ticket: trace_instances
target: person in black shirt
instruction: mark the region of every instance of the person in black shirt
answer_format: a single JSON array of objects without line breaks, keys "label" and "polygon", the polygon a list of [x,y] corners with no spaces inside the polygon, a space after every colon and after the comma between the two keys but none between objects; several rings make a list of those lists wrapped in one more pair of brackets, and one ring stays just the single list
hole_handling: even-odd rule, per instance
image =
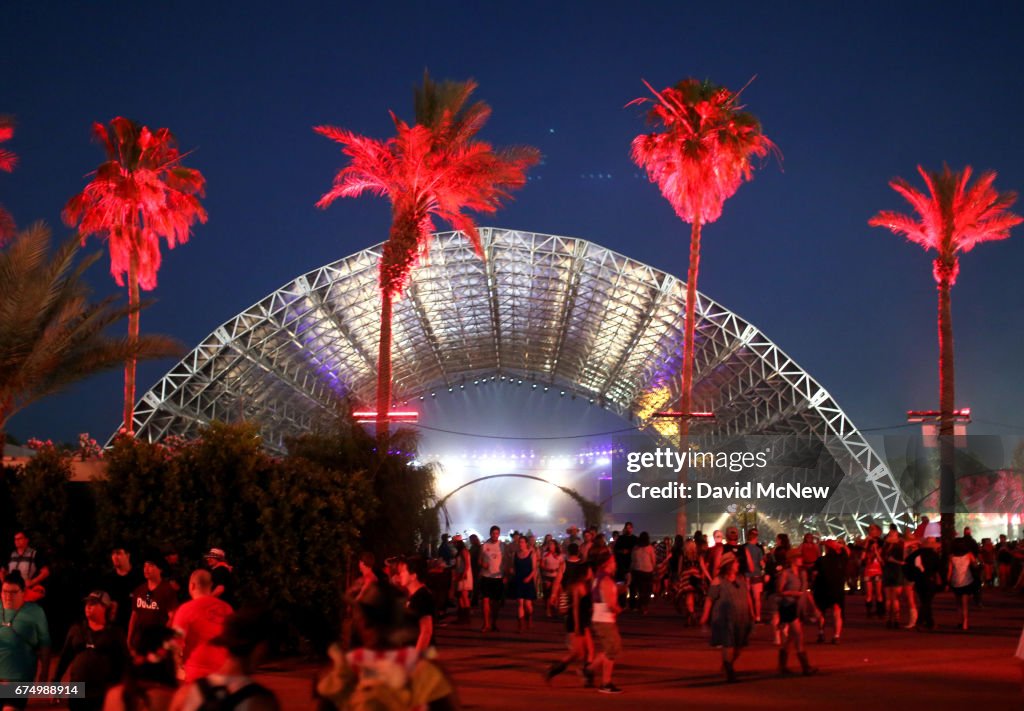
[{"label": "person in black shirt", "polygon": [[915,590],[919,600],[917,629],[929,631],[934,630],[935,626],[932,606],[934,597],[939,584],[941,564],[941,559],[939,553],[940,545],[936,537],[923,538],[920,546],[909,556],[906,566],[913,580]]},{"label": "person in black shirt", "polygon": [[133,610],[128,629],[128,642],[133,652],[137,652],[145,629],[152,627],[167,627],[178,605],[177,595],[167,581],[163,579],[164,558],[157,550],[144,556],[143,573],[146,581],[135,590],[132,596],[132,606]]},{"label": "person in black shirt", "polygon": [[107,690],[119,681],[129,656],[123,630],[111,624],[109,620],[113,608],[110,596],[104,591],[94,591],[84,599],[85,619],[70,628],[52,682],[58,684],[67,672],[69,681],[84,683],[86,696],[82,698],[69,699],[69,710],[74,711],[98,711],[102,706]]},{"label": "person in black shirt", "polygon": [[408,594],[407,608],[418,625],[418,634],[415,647],[418,652],[424,652],[433,645],[434,617],[436,607],[432,593],[423,583],[427,574],[427,567],[425,559],[420,556],[412,556],[398,562],[398,583]]},{"label": "person in black shirt", "polygon": [[621,533],[614,542],[613,551],[616,562],[616,581],[624,580],[631,567],[632,550],[638,545],[638,537],[633,534],[633,522],[626,522]]},{"label": "person in black shirt", "polygon": [[844,541],[837,538],[825,540],[825,555],[817,559],[814,568],[813,596],[820,613],[819,620],[818,643],[824,642],[827,613],[832,612],[834,624],[834,633],[831,642],[838,645],[842,633],[845,596],[846,571],[849,554]]},{"label": "person in black shirt", "polygon": [[110,597],[113,620],[123,631],[127,629],[132,611],[131,595],[145,581],[140,571],[132,566],[130,554],[122,544],[115,544],[111,551],[111,559],[113,566],[113,570],[103,576],[98,586],[100,590],[106,591]]},{"label": "person in black shirt", "polygon": [[233,607],[237,608],[232,567],[226,561],[226,553],[220,548],[211,548],[205,556],[206,565],[211,574],[213,584],[212,595],[219,598]]}]

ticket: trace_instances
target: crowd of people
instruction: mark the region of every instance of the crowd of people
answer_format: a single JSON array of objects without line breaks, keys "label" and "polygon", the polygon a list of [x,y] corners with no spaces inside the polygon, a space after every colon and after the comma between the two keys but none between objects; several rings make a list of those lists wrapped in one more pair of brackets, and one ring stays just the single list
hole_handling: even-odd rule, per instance
[{"label": "crowd of people", "polygon": [[[684,625],[705,625],[726,681],[735,682],[737,663],[757,624],[769,625],[778,649],[778,674],[817,672],[808,657],[807,641],[841,643],[848,594],[862,594],[867,614],[892,629],[935,630],[933,599],[947,587],[957,599],[957,629],[970,630],[970,609],[981,604],[985,587],[1024,588],[1024,548],[1005,539],[976,541],[968,528],[943,552],[936,525],[924,519],[917,529],[869,527],[865,536],[848,541],[838,536],[822,539],[809,533],[796,545],[782,532],[766,547],[756,527],[742,532],[737,528],[652,541],[647,532],[635,533],[630,522],[607,535],[595,527],[569,527],[561,540],[514,532],[505,539],[498,525],[490,528],[488,538],[444,536],[432,555],[395,556],[379,563],[371,552],[359,555],[358,576],[344,593],[352,619],[352,636],[330,649],[330,667],[318,678],[316,695],[322,708],[455,708],[454,686],[437,661],[437,624],[472,624],[475,609],[483,636],[498,633],[505,607],[513,609],[517,633],[530,631],[535,612],[564,624],[568,649],[543,673],[547,682],[576,666],[584,684],[608,695],[621,693],[613,672],[625,649],[618,621],[625,612],[646,616],[653,601],[664,600],[675,606]],[[279,703],[270,691],[253,680],[252,673],[266,649],[271,625],[266,611],[238,610],[234,574],[223,549],[207,550],[204,566],[184,574],[174,550],[167,547],[142,550],[138,567],[122,544],[110,548],[110,568],[82,601],[81,616],[57,648],[46,619],[49,563],[20,530],[8,563],[0,569],[0,681],[51,683],[84,682],[86,696],[68,701],[73,711],[230,711],[275,711]],[[3,711],[25,708],[26,700],[4,699]],[[51,665],[51,648],[60,652]]]}]

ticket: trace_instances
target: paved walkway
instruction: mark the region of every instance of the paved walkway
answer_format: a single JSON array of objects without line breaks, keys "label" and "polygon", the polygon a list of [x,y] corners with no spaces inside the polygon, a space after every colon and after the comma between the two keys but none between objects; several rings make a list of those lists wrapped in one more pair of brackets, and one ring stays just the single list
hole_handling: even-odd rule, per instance
[{"label": "paved walkway", "polygon": [[[464,708],[541,711],[576,707],[586,709],[676,709],[686,706],[725,703],[735,709],[889,709],[912,704],[919,709],[1024,708],[1019,669],[1013,656],[1024,621],[1024,597],[989,592],[984,610],[972,610],[972,631],[965,633],[952,629],[956,618],[950,593],[937,597],[936,616],[941,630],[930,634],[887,630],[882,622],[866,618],[862,596],[848,596],[849,621],[840,646],[808,644],[811,662],[821,669],[816,677],[775,677],[776,653],[769,626],[758,626],[753,641],[738,663],[740,684],[724,685],[719,670],[721,658],[698,629],[683,627],[681,619],[665,604],[653,606],[649,617],[626,613],[621,622],[626,652],[616,670],[615,680],[625,693],[610,697],[582,687],[576,674],[565,673],[548,686],[542,679],[542,671],[563,653],[562,623],[540,617],[528,633],[518,635],[511,605],[504,609],[499,634],[482,636],[476,623],[471,627],[446,626],[438,629],[437,641],[444,664],[455,680]],[[261,678],[279,693],[286,710],[308,710],[313,666],[282,663]]]}]

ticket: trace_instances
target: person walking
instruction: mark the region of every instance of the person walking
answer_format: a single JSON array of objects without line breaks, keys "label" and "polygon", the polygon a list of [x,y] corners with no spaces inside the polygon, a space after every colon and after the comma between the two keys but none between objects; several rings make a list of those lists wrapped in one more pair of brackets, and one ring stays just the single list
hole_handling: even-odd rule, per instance
[{"label": "person walking", "polygon": [[821,613],[819,621],[817,642],[822,644],[825,640],[825,627],[827,613],[832,612],[834,631],[831,640],[832,644],[839,644],[843,627],[846,569],[849,555],[844,541],[838,538],[825,540],[825,554],[816,561],[815,568],[816,574],[814,579],[813,592],[815,604]]},{"label": "person walking", "polygon": [[622,651],[622,642],[617,623],[617,618],[622,609],[619,603],[619,592],[615,580],[616,560],[611,551],[601,552],[595,562],[596,573],[592,588],[593,609],[592,618],[592,628],[601,648],[588,669],[595,674],[600,673],[601,683],[598,692],[606,694],[619,694],[623,691],[613,683],[612,677],[615,664]]},{"label": "person walking", "polygon": [[918,619],[917,630],[922,631],[931,631],[935,629],[935,624],[933,614],[933,599],[941,583],[940,569],[941,571],[940,543],[935,537],[926,537],[908,559],[908,564],[918,600]]},{"label": "person walking", "polygon": [[454,551],[453,582],[457,607],[457,613],[456,624],[470,624],[471,597],[473,592],[474,582],[470,552],[463,540],[461,535],[457,534],[452,538]]},{"label": "person walking", "polygon": [[562,582],[565,570],[565,558],[562,556],[557,542],[552,538],[546,541],[541,561],[542,592],[545,602],[546,617],[550,617],[558,612],[558,600],[561,592]]},{"label": "person walking", "polygon": [[719,573],[710,586],[704,607],[701,624],[706,625],[711,621],[711,647],[721,648],[722,666],[727,682],[736,683],[735,664],[743,648],[748,645],[753,623],[753,612],[746,577],[740,574],[738,561],[733,551],[725,551],[718,559]]},{"label": "person walking", "polygon": [[514,597],[518,602],[517,618],[518,622],[518,629],[520,633],[530,629],[532,623],[533,603],[536,598],[536,587],[537,567],[535,561],[535,552],[526,536],[521,536],[518,540],[517,550],[513,558],[513,578],[512,589]]},{"label": "person walking", "polygon": [[643,615],[647,614],[652,594],[656,555],[647,531],[643,531],[638,538],[637,544],[631,551],[630,588],[631,597],[634,602],[633,606]]},{"label": "person walking", "polygon": [[975,592],[975,588],[980,586],[980,577],[978,573],[979,564],[974,554],[962,538],[954,540],[948,565],[947,579],[955,596],[960,616],[959,625],[964,632],[969,630],[969,601]]},{"label": "person walking", "polygon": [[568,598],[568,608],[565,620],[567,636],[568,655],[547,669],[544,676],[546,682],[550,683],[553,678],[564,671],[573,663],[577,661],[582,662],[582,670],[588,687],[593,685],[593,676],[588,667],[594,656],[594,645],[591,631],[592,625],[593,603],[591,592],[592,570],[590,566],[584,565],[567,570],[565,577],[565,593]]},{"label": "person walking", "polygon": [[504,595],[505,568],[504,561],[504,549],[500,539],[500,528],[495,525],[490,528],[489,539],[482,544],[480,556],[480,581],[484,620],[481,632],[497,631],[497,617],[498,607]]},{"label": "person walking", "polygon": [[787,556],[787,567],[781,571],[777,583],[777,594],[779,598],[778,611],[780,622],[780,634],[783,641],[778,656],[778,673],[783,676],[789,673],[787,665],[790,652],[795,652],[804,675],[812,675],[818,670],[810,665],[804,645],[804,637],[800,611],[802,598],[806,595],[807,586],[806,571],[802,564],[803,558],[799,549],[792,549]]}]

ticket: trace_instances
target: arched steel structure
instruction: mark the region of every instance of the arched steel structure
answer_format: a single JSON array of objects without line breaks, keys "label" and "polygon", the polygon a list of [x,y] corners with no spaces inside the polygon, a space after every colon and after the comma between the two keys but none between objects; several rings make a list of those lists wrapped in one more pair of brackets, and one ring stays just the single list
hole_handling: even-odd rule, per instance
[{"label": "arched steel structure", "polygon": [[[669,274],[582,239],[496,228],[480,229],[487,260],[480,260],[460,233],[437,233],[424,264],[414,271],[407,293],[394,309],[393,381],[396,402],[456,387],[468,380],[504,375],[571,391],[636,422],[648,424],[653,413],[677,402],[686,283]],[[155,441],[171,434],[188,435],[210,420],[247,418],[261,422],[266,444],[280,449],[286,436],[309,429],[322,411],[333,411],[346,395],[372,404],[379,325],[378,267],[380,244],[299,276],[219,327],[144,395],[135,411],[136,436]],[[825,389],[751,324],[700,293],[696,305],[695,408],[715,411],[717,420],[700,435],[711,440],[746,435],[805,435],[823,443],[844,475],[839,491],[825,512],[854,517],[860,529],[864,517],[879,516],[901,522],[907,507],[891,473]]]}]

